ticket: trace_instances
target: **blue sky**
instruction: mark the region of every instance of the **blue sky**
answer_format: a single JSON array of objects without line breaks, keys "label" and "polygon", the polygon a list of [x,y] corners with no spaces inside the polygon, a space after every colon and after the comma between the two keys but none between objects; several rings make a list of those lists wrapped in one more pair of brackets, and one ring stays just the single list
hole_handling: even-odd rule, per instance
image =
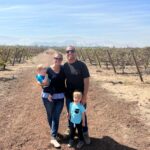
[{"label": "blue sky", "polygon": [[21,44],[25,45],[36,44],[66,45],[70,44],[79,45],[84,45],[91,46],[95,45],[110,46],[141,46],[150,46],[150,0],[23,0],[0,0],[0,44]]}]

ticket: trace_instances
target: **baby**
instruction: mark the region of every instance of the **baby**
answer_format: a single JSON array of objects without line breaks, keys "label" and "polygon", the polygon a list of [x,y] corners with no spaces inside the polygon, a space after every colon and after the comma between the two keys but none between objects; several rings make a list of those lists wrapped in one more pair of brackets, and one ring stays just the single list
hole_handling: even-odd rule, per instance
[{"label": "baby", "polygon": [[[49,91],[48,88],[50,84],[50,80],[47,75],[47,69],[41,64],[37,66],[37,72],[36,79],[39,85],[40,84],[42,86],[43,90],[48,91]],[[52,96],[50,95],[53,93],[49,92],[48,99],[49,100],[51,101]]]}]

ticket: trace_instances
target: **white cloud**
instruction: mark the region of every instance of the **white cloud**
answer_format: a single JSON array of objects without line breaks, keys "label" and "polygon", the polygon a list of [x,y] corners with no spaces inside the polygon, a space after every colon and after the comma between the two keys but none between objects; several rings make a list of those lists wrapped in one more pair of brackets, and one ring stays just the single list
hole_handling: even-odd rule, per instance
[{"label": "white cloud", "polygon": [[22,9],[28,8],[27,7],[27,5],[15,5],[5,6],[1,5],[0,8],[0,12],[3,12],[8,11],[6,12],[11,11]]}]

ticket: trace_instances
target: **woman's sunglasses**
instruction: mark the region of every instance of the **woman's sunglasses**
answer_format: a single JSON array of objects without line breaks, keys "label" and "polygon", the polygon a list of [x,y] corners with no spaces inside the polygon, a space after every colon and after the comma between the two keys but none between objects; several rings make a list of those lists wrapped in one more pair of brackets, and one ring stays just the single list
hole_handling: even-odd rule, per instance
[{"label": "woman's sunglasses", "polygon": [[62,61],[63,59],[58,57],[54,57],[55,60]]},{"label": "woman's sunglasses", "polygon": [[70,53],[75,53],[75,50],[67,50],[66,52],[67,54]]}]

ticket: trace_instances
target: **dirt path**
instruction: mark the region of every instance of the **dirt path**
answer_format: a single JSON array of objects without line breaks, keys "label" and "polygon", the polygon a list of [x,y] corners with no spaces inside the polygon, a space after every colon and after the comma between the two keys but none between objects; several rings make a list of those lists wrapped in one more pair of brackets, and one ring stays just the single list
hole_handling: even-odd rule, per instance
[{"label": "dirt path", "polygon": [[[50,140],[50,136],[49,128],[47,123],[45,111],[41,100],[40,99],[40,87],[35,86],[34,77],[34,68],[37,64],[42,63],[46,64],[48,60],[52,61],[52,57],[53,51],[51,51],[49,57],[46,53],[36,56],[34,59],[23,66],[16,71],[15,77],[9,77],[12,73],[8,73],[7,76],[8,81],[4,80],[0,80],[0,88],[1,92],[0,97],[0,150],[42,150],[55,149],[49,144]],[[88,150],[132,150],[136,149],[141,150],[150,150],[150,143],[148,127],[144,123],[139,120],[139,111],[135,102],[128,102],[119,99],[109,92],[104,89],[100,86],[101,83],[96,81],[92,76],[91,79],[91,83],[89,95],[88,112],[89,130],[92,140],[92,144],[83,148],[83,149]],[[61,116],[60,129],[60,133],[63,133],[66,127],[66,118],[65,107]],[[62,143],[62,149],[65,150],[67,149],[66,143]],[[2,75],[0,71],[1,77]]]}]

